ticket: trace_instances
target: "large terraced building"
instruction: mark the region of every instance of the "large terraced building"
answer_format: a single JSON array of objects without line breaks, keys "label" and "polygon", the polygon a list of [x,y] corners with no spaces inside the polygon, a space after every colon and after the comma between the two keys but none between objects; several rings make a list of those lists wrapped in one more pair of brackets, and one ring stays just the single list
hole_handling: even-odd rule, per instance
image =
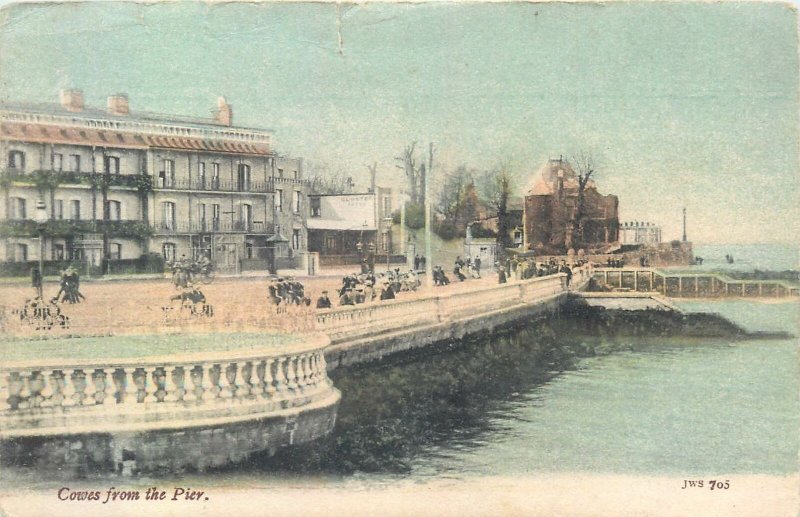
[{"label": "large terraced building", "polygon": [[233,107],[220,97],[212,118],[200,119],[131,111],[126,94],[110,96],[105,110],[87,107],[80,90],[61,90],[59,104],[0,104],[0,155],[3,160],[0,203],[0,259],[8,265],[29,266],[39,260],[40,248],[52,268],[74,260],[113,272],[122,269],[116,266],[160,257],[167,261],[208,253],[222,270],[232,271],[297,266],[307,247],[308,182],[303,178],[303,160],[279,156],[272,147],[272,131],[233,126]]}]

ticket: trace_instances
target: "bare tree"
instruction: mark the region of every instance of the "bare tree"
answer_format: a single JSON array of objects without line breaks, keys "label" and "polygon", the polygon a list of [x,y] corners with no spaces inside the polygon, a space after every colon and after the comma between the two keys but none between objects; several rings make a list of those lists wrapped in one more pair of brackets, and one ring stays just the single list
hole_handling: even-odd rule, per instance
[{"label": "bare tree", "polygon": [[416,141],[406,146],[401,156],[396,158],[396,160],[401,163],[397,167],[404,170],[406,178],[410,187],[410,199],[412,203],[419,203],[418,170],[416,164],[416,158],[415,153]]},{"label": "bare tree", "polygon": [[572,160],[574,168],[578,175],[578,196],[576,206],[568,225],[565,243],[567,249],[572,248],[583,243],[584,237],[584,227],[586,219],[585,194],[586,187],[595,171],[595,161],[591,153],[582,151],[573,156]]}]

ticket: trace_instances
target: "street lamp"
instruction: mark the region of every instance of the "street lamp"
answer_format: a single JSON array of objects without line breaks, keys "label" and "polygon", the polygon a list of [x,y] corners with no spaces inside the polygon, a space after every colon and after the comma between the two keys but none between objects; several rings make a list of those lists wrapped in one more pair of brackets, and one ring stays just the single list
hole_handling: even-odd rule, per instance
[{"label": "street lamp", "polygon": [[39,262],[39,272],[40,278],[38,288],[38,297],[43,300],[43,291],[44,265],[45,243],[44,239],[45,225],[48,219],[45,202],[41,199],[37,202],[34,220],[37,224],[40,243]]}]

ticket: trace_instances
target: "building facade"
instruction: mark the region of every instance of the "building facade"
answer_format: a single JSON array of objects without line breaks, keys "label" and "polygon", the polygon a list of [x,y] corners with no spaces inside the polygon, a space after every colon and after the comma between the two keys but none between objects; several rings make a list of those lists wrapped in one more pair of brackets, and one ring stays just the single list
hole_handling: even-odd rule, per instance
[{"label": "building facade", "polygon": [[371,254],[378,257],[396,254],[398,251],[392,237],[392,191],[388,188],[377,187],[366,193],[354,194],[313,194],[309,196],[310,210],[308,221],[308,250],[320,253],[320,262],[324,265],[351,264],[356,263]]},{"label": "building facade", "polygon": [[662,242],[661,227],[649,222],[633,221],[620,223],[619,231],[621,244],[626,245],[656,245]]},{"label": "building facade", "polygon": [[560,158],[549,160],[538,172],[524,191],[523,240],[524,250],[532,250],[545,254],[561,254],[570,249],[600,250],[617,242],[619,237],[618,198],[613,195],[602,195],[598,191],[594,181],[589,180],[583,192],[583,215],[580,221],[576,220],[580,197],[578,176],[568,161]]},{"label": "building facade", "polygon": [[[115,263],[139,260],[144,256],[161,256],[166,262],[207,253],[222,271],[237,272],[243,269],[266,267],[273,257],[284,268],[306,251],[307,233],[306,227],[308,183],[303,179],[302,160],[281,157],[273,151],[271,131],[234,127],[232,108],[223,98],[219,98],[213,119],[193,119],[131,111],[125,94],[109,96],[106,110],[85,107],[81,90],[65,90],[60,92],[59,105],[0,105],[0,155],[3,159],[0,205],[0,260],[17,263],[38,260],[43,247],[45,261],[80,261],[112,271]],[[46,222],[33,222],[37,204],[44,203]]]}]

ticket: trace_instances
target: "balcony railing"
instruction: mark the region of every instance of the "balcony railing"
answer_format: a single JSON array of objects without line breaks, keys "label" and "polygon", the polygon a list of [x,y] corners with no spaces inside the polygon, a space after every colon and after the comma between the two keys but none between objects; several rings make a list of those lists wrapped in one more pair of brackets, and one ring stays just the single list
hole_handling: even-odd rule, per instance
[{"label": "balcony railing", "polygon": [[165,221],[160,221],[152,225],[153,231],[157,234],[180,234],[211,233],[215,232],[224,233],[238,232],[255,233],[265,233],[265,226],[263,222],[232,221],[211,220],[209,221],[177,221],[173,222]]},{"label": "balcony railing", "polygon": [[[43,224],[44,235],[48,237],[57,236],[72,236],[81,234],[98,233],[102,234],[105,230],[111,236],[122,238],[143,238],[152,235],[152,231],[150,227],[140,220],[118,220],[106,221],[62,219],[64,220],[49,220]],[[0,235],[11,237],[38,237],[40,226],[33,220],[6,220],[0,222]]]},{"label": "balcony railing", "polygon": [[244,192],[269,193],[274,191],[272,182],[254,181],[243,182],[209,178],[192,178],[191,180],[187,178],[171,178],[167,177],[153,176],[153,186],[157,189],[184,190],[218,192]]},{"label": "balcony railing", "polygon": [[108,174],[101,172],[85,172],[50,170],[44,169],[40,170],[24,171],[20,169],[9,168],[4,170],[0,175],[4,179],[15,182],[28,183],[40,186],[79,185],[111,186],[133,188],[139,188],[146,187],[150,180],[143,174]]}]

